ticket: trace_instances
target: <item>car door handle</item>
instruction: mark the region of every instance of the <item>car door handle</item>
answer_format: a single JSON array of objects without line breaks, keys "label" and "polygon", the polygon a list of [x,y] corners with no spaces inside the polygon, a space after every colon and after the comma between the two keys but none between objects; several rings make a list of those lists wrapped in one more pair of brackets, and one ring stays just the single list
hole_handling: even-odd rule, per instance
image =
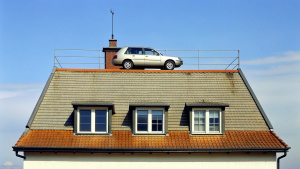
[{"label": "car door handle", "polygon": [[144,56],[147,57],[149,56]]}]

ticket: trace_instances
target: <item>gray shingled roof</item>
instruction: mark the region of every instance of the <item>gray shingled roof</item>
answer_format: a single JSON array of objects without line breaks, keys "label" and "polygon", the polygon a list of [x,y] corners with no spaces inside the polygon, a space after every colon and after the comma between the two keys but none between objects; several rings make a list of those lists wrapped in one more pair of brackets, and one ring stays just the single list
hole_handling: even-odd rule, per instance
[{"label": "gray shingled roof", "polygon": [[131,130],[131,115],[129,112],[129,105],[144,103],[162,103],[170,105],[168,117],[168,125],[169,130],[189,130],[188,116],[184,109],[186,103],[198,103],[202,101],[220,103],[230,106],[225,108],[225,130],[248,130],[253,131],[258,130],[265,131],[270,130],[264,118],[241,76],[238,72],[201,72],[197,71],[193,72],[173,71],[175,72],[159,71],[109,71],[67,71],[61,70],[53,72],[53,77],[49,81],[49,86],[46,85],[45,92],[37,106],[29,123],[30,129],[48,129],[73,130],[73,107],[72,103],[87,103],[91,102],[106,103],[114,103],[115,114],[112,117],[112,130]]}]

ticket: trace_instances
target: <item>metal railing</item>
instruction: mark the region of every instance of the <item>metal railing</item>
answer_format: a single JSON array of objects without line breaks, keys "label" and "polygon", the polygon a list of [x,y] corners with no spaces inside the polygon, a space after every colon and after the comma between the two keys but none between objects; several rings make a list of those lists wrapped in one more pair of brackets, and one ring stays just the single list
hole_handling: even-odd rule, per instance
[{"label": "metal railing", "polygon": [[[178,69],[186,70],[215,69],[226,69],[224,70],[240,68],[240,50],[174,50],[162,49],[157,51],[164,53],[164,55],[177,56],[182,58],[184,64]],[[105,69],[105,61],[104,54],[101,54],[103,50],[95,49],[54,49],[54,66],[62,68],[83,68],[84,66],[88,66],[84,68],[90,69],[94,68],[101,69]],[[220,66],[223,68],[219,68]]]},{"label": "metal railing", "polygon": [[[105,62],[100,60],[104,59],[105,58],[101,56],[102,50],[96,49],[54,49],[54,66],[62,68],[66,68],[65,66],[63,67],[63,65],[97,65],[97,68],[101,69],[101,65],[106,65],[105,64]],[[78,55],[79,53],[83,53],[82,52],[86,53],[90,53],[87,55]],[[92,62],[85,62],[88,60],[90,61],[91,58]],[[70,54],[75,52],[75,54],[71,55]],[[81,58],[79,59],[73,59],[75,58]],[[57,53],[62,53],[62,55],[60,54]],[[92,55],[89,54],[93,53],[92,54]],[[105,66],[103,66],[104,69]]]}]

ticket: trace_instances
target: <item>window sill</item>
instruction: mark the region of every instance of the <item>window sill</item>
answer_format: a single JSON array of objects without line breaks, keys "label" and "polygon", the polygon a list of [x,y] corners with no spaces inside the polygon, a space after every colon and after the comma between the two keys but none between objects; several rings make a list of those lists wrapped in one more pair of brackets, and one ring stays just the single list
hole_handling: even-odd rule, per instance
[{"label": "window sill", "polygon": [[92,136],[96,135],[107,136],[112,136],[112,133],[74,133],[74,135],[94,135]]},{"label": "window sill", "polygon": [[169,136],[169,134],[163,133],[134,133],[136,134],[132,134],[132,136],[151,136],[149,137],[153,136],[151,137],[159,136],[163,136],[161,137],[165,136]]},{"label": "window sill", "polygon": [[199,133],[195,132],[197,133],[193,132],[189,134],[191,135],[189,136],[198,135],[224,135],[224,133]]}]

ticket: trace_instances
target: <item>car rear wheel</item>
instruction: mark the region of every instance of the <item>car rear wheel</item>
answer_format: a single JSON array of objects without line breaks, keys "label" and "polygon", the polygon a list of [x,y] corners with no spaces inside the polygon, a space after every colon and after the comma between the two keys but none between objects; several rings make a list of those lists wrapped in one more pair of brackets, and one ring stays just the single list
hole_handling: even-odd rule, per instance
[{"label": "car rear wheel", "polygon": [[175,68],[175,64],[174,61],[168,60],[167,62],[166,60],[165,67],[164,65],[165,70],[173,70]]},{"label": "car rear wheel", "polygon": [[125,60],[122,65],[124,69],[132,69],[133,67],[133,62],[129,60]]}]

